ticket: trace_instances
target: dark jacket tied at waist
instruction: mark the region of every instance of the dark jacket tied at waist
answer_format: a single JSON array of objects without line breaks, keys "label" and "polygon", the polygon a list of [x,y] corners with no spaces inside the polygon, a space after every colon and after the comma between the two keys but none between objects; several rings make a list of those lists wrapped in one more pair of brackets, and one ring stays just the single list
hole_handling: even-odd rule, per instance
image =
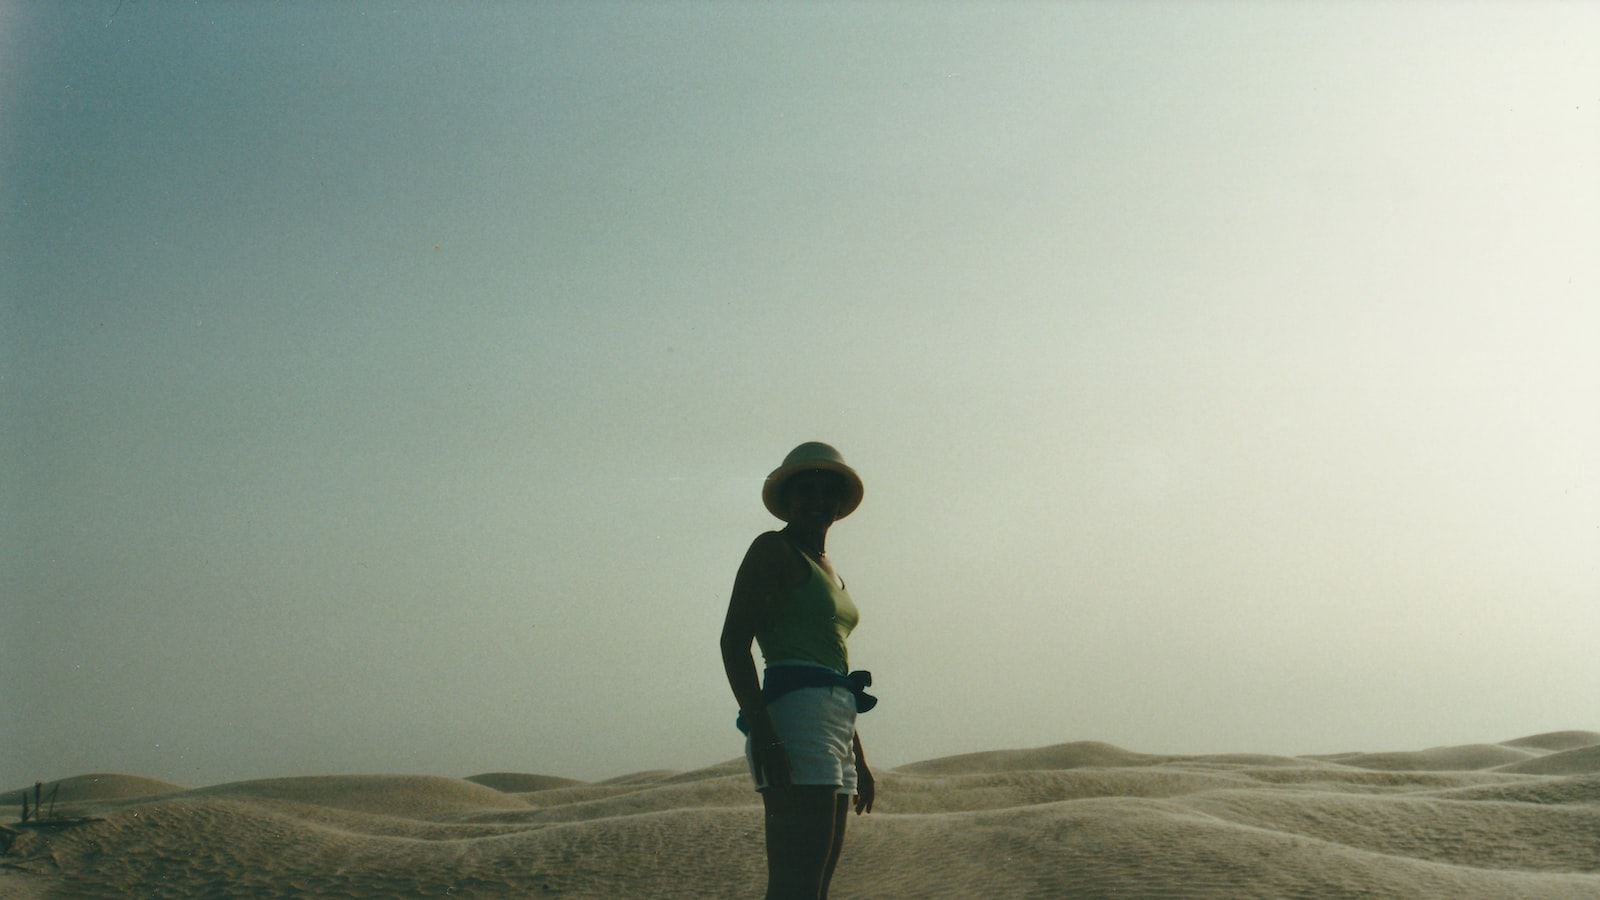
[{"label": "dark jacket tied at waist", "polygon": [[[845,675],[819,666],[781,665],[766,668],[761,692],[763,701],[769,704],[783,696],[796,690],[818,687],[840,687],[850,690],[855,696],[857,714],[868,712],[876,706],[878,699],[864,691],[872,684],[872,674],[865,670],[856,670]],[[742,710],[736,720],[736,725],[742,733],[750,734]]]}]

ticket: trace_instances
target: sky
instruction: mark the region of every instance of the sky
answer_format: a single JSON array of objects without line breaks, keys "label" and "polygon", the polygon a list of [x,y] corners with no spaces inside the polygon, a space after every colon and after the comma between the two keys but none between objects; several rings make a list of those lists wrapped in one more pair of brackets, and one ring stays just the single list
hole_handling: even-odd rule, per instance
[{"label": "sky", "polygon": [[0,786],[115,771],[195,786],[284,775],[527,772],[587,779],[718,764],[742,752],[717,640],[736,566],[753,537],[779,524],[760,505],[761,480],[800,441],[832,442],[865,479],[865,503],[830,532],[829,552],[861,611],[850,662],[874,672],[880,705],[859,723],[868,758],[881,768],[965,752],[1098,740],[1145,753],[1323,753],[1417,749],[1600,726],[1600,55],[1600,5],[1584,3],[856,3],[0,2]]}]

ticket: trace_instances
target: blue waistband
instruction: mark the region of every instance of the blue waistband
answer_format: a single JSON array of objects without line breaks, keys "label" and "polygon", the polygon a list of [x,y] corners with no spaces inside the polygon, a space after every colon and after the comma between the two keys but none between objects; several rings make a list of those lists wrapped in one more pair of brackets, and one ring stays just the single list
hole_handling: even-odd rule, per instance
[{"label": "blue waistband", "polygon": [[[855,696],[857,713],[865,713],[874,708],[878,702],[877,698],[864,691],[873,683],[870,671],[860,670],[852,671],[846,675],[820,666],[800,665],[780,665],[770,667],[765,670],[761,693],[764,703],[771,703],[783,696],[796,690],[818,687],[842,687],[851,691]],[[749,734],[749,729],[741,710],[735,724],[742,733]]]}]

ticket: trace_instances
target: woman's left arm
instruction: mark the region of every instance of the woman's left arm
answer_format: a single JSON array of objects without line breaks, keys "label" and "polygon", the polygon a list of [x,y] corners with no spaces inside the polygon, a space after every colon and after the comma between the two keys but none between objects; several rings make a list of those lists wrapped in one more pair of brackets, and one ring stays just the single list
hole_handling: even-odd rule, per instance
[{"label": "woman's left arm", "polygon": [[857,815],[872,812],[875,796],[875,779],[865,759],[859,732],[853,735],[853,751],[857,776],[857,794],[855,800],[855,811]]}]

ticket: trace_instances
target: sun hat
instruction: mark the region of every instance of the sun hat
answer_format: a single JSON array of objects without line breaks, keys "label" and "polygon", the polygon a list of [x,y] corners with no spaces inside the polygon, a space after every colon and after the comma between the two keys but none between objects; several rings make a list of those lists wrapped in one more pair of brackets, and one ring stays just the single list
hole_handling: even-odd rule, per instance
[{"label": "sun hat", "polygon": [[763,505],[777,518],[788,522],[787,512],[782,505],[783,484],[793,475],[809,470],[825,470],[839,473],[846,481],[846,495],[843,500],[838,517],[843,518],[855,510],[863,498],[864,488],[859,475],[845,463],[839,451],[825,443],[812,441],[800,444],[785,457],[783,464],[766,477],[762,492]]}]

